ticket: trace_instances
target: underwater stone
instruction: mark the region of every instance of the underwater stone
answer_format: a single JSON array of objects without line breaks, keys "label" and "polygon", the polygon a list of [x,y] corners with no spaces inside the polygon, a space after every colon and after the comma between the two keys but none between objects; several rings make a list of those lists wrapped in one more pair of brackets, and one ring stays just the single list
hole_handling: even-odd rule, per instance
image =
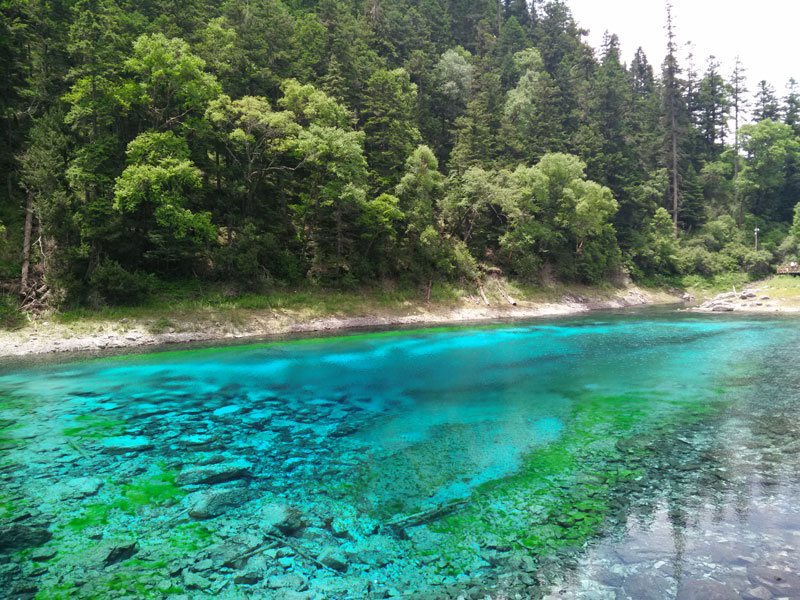
[{"label": "underwater stone", "polygon": [[639,600],[660,600],[667,596],[666,592],[667,582],[664,578],[642,573],[637,573],[626,578],[623,586],[626,593],[632,598]]},{"label": "underwater stone", "polygon": [[52,558],[57,554],[57,550],[51,547],[49,548],[41,548],[34,550],[30,556],[31,560],[35,562],[43,562],[48,560]]},{"label": "underwater stone", "polygon": [[177,441],[181,444],[188,447],[205,446],[216,442],[219,438],[215,435],[206,435],[197,434],[193,435],[181,436]]},{"label": "underwater stone", "polygon": [[742,597],[745,600],[770,600],[773,596],[771,592],[763,586],[762,586],[745,591]]},{"label": "underwater stone", "polygon": [[800,577],[792,573],[775,568],[751,566],[747,568],[747,574],[750,581],[755,585],[759,585],[765,587],[775,595],[783,597],[798,597],[800,594]]},{"label": "underwater stone", "polygon": [[712,580],[692,580],[682,582],[678,591],[676,598],[678,600],[739,600],[740,596],[731,586]]},{"label": "underwater stone", "polygon": [[238,584],[249,585],[253,585],[258,583],[262,578],[262,574],[257,570],[249,570],[238,573],[234,577],[234,583]]},{"label": "underwater stone", "polygon": [[103,485],[103,480],[95,477],[80,477],[69,480],[66,484],[67,488],[65,495],[76,499],[80,499],[95,495]]},{"label": "underwater stone", "polygon": [[217,464],[198,467],[192,467],[185,469],[177,476],[176,481],[177,485],[216,484],[252,476],[249,469],[253,466],[248,462],[244,461],[240,461],[235,463]]},{"label": "underwater stone", "polygon": [[52,539],[52,534],[44,525],[31,525],[19,523],[15,523],[0,528],[0,554],[7,553],[11,553],[28,548],[40,546]]},{"label": "underwater stone", "polygon": [[205,589],[210,587],[211,583],[209,580],[195,573],[185,570],[183,573],[183,582],[186,587],[192,589]]},{"label": "underwater stone", "polygon": [[233,488],[234,489],[212,490],[204,490],[191,495],[188,500],[188,513],[191,518],[199,520],[203,520],[213,518],[222,514],[233,508],[237,508],[248,501],[247,494],[245,490]]},{"label": "underwater stone", "polygon": [[305,526],[305,524],[302,513],[297,509],[288,505],[277,503],[270,503],[263,506],[259,513],[259,521],[262,527],[269,530],[275,529],[286,535],[292,535]]},{"label": "underwater stone", "polygon": [[125,454],[129,452],[139,452],[153,448],[153,446],[145,436],[118,436],[101,440],[100,445],[105,453],[114,455],[119,454]]},{"label": "underwater stone", "polygon": [[138,544],[134,541],[109,541],[101,545],[101,552],[106,555],[102,562],[106,567],[125,560],[132,557],[138,550]]},{"label": "underwater stone", "polygon": [[306,579],[299,575],[290,573],[290,574],[279,575],[270,577],[267,584],[269,588],[276,589],[287,588],[298,591],[303,591],[307,588]]},{"label": "underwater stone", "polygon": [[328,567],[340,572],[344,572],[348,569],[347,559],[343,551],[338,548],[332,547],[327,547],[319,554],[318,559],[319,562]]}]

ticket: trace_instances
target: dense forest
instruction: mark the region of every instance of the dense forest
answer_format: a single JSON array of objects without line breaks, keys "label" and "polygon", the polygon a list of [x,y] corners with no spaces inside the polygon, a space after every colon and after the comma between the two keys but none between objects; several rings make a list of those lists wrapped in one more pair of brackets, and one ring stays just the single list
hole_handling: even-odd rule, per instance
[{"label": "dense forest", "polygon": [[618,37],[608,33],[601,48],[591,49],[565,1],[513,0],[191,0],[3,0],[0,27],[0,171],[0,272],[6,305],[134,303],[166,281],[199,280],[258,290],[281,285],[357,286],[387,279],[422,286],[435,279],[470,281],[498,272],[515,280],[595,283],[627,276],[646,282],[674,282],[735,272],[766,275],[776,263],[797,257],[800,217],[800,89],[780,99],[768,81],[750,84],[740,63],[727,73],[712,56],[700,66],[678,56],[680,33],[666,7],[664,57],[620,56]]}]

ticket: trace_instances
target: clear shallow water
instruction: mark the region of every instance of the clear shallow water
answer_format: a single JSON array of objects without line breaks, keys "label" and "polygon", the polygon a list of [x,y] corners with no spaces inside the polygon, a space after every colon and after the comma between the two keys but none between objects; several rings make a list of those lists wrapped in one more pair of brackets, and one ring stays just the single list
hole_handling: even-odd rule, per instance
[{"label": "clear shallow water", "polygon": [[65,362],[0,368],[0,589],[10,598],[438,598],[757,598],[800,597],[796,544],[800,536],[800,419],[800,384],[795,361],[800,335],[800,321],[646,313],[463,328],[393,332]]}]

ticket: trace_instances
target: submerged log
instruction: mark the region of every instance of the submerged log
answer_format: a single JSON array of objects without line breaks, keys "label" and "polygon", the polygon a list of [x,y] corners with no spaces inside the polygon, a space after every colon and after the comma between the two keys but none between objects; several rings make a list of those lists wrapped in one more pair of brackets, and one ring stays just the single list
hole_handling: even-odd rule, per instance
[{"label": "submerged log", "polygon": [[458,499],[412,514],[394,518],[386,524],[392,532],[402,537],[405,535],[405,529],[425,524],[439,519],[451,513],[466,503],[467,499]]}]

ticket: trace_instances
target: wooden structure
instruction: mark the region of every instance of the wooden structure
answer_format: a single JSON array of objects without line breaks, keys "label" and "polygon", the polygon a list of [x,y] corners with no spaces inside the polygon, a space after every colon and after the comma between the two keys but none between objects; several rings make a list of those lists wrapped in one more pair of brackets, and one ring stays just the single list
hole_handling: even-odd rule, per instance
[{"label": "wooden structure", "polygon": [[792,261],[781,265],[777,267],[776,273],[779,275],[787,274],[790,275],[800,275],[800,263],[796,261]]}]

